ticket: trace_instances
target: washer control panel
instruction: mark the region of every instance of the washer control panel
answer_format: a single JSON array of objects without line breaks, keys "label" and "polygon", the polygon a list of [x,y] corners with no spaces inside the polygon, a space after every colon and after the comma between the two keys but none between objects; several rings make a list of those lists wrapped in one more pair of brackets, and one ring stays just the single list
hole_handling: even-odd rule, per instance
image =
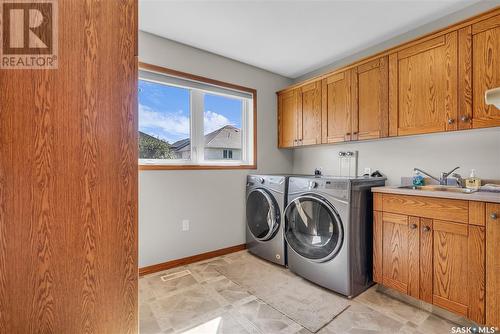
[{"label": "washer control panel", "polygon": [[293,177],[289,179],[289,193],[311,192],[320,194],[322,193],[330,195],[340,199],[347,200],[349,196],[349,180],[345,179],[323,178],[297,178]]}]

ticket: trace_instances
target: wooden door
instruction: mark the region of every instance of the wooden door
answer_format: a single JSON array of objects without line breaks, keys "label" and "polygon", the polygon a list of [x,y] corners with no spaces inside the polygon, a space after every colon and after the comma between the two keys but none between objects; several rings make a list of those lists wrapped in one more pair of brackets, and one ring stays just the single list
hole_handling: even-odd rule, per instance
[{"label": "wooden door", "polygon": [[[374,211],[373,216],[373,259],[372,257],[373,265],[373,281],[378,283],[383,284],[383,212],[379,211]],[[373,195],[379,195],[378,193]]]},{"label": "wooden door", "polygon": [[137,143],[137,1],[88,1],[58,1],[58,55],[58,69],[0,69],[0,333],[138,333],[137,197],[138,154]]},{"label": "wooden door", "polygon": [[352,135],[353,140],[373,139],[387,137],[389,128],[388,117],[388,57],[383,57],[361,65],[352,70],[352,99],[353,103],[352,112],[352,126],[353,130]]},{"label": "wooden door", "polygon": [[435,220],[433,225],[433,304],[434,304],[466,317],[480,324],[485,323],[485,227],[445,221]]},{"label": "wooden door", "polygon": [[500,258],[499,254],[500,236],[500,204],[487,203],[486,207],[486,280],[487,284],[486,289],[486,303],[487,307],[486,312],[486,324],[489,326],[494,326],[500,328]]},{"label": "wooden door", "polygon": [[351,71],[340,72],[323,79],[322,84],[322,143],[330,143],[347,141],[351,140],[352,125],[351,122],[351,110],[352,106],[351,95]]},{"label": "wooden door", "polygon": [[485,102],[485,91],[489,89],[500,87],[500,14],[487,20],[477,23],[472,26],[472,32],[473,36],[472,41],[472,49],[473,64],[472,68],[473,76],[473,108],[472,127],[477,128],[496,126],[500,126],[500,111],[497,107],[490,105],[489,107]]},{"label": "wooden door", "polygon": [[300,88],[299,100],[298,127],[298,138],[299,145],[312,145],[321,143],[321,81],[316,81]]},{"label": "wooden door", "polygon": [[382,266],[383,276],[382,280],[384,285],[395,289],[403,293],[408,293],[409,277],[409,235],[408,216],[383,212],[382,216],[383,228],[382,236],[383,262]]},{"label": "wooden door", "polygon": [[433,220],[428,218],[419,218],[420,252],[419,282],[419,298],[424,301],[432,304],[433,300]]},{"label": "wooden door", "polygon": [[280,93],[278,97],[279,129],[279,148],[287,148],[299,145],[298,144],[298,93],[297,88],[283,93]]},{"label": "wooden door", "polygon": [[457,129],[457,66],[457,32],[452,32],[447,34],[409,47],[391,55],[389,59],[390,101],[389,105],[390,121],[390,135],[409,135],[444,131]]}]

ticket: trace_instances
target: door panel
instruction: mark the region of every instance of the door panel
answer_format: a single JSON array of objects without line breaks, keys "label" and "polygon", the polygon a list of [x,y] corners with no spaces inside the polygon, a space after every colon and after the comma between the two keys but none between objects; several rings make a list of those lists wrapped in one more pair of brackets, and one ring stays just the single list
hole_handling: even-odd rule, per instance
[{"label": "door panel", "polygon": [[374,211],[373,222],[373,280],[378,283],[383,283],[383,221],[382,217],[383,213],[379,211]]},{"label": "door panel", "polygon": [[469,261],[468,266],[468,276],[469,298],[468,318],[480,324],[485,324],[485,245],[485,228],[483,227],[469,225],[468,252],[468,257]]},{"label": "door panel", "polygon": [[247,225],[250,231],[257,240],[268,240],[273,237],[278,228],[280,223],[279,208],[274,197],[267,191],[263,189],[256,189],[249,194],[247,198],[246,213]]},{"label": "door panel", "polygon": [[420,281],[420,299],[429,303],[432,303],[433,299],[433,220],[428,218],[420,218]]},{"label": "door panel", "polygon": [[340,72],[322,80],[322,96],[323,100],[322,107],[323,112],[322,123],[323,124],[322,139],[322,143],[329,143],[347,141],[351,140],[351,78],[350,71]]},{"label": "door panel", "polygon": [[406,135],[426,133],[457,129],[457,45],[457,32],[453,32],[413,46],[399,52],[397,64],[398,77],[397,92],[399,101],[397,111],[398,135]]},{"label": "door panel", "polygon": [[295,199],[288,205],[285,214],[285,235],[288,245],[296,252],[300,255],[308,259],[321,261],[329,259],[337,253],[341,246],[343,241],[343,232],[342,223],[337,213],[323,200],[314,196],[303,196]]},{"label": "door panel", "polygon": [[408,229],[408,217],[403,215],[383,213],[383,284],[404,293],[408,293]]},{"label": "door panel", "polygon": [[464,224],[435,220],[433,223],[434,268],[433,299],[433,303],[456,313],[467,316],[468,312],[468,251],[468,225]]},{"label": "door panel", "polygon": [[356,69],[352,70],[353,77],[352,82],[352,94],[353,106],[352,110],[353,126],[353,139],[372,139],[384,137],[388,136],[388,70],[388,57],[384,57],[357,67]]},{"label": "door panel", "polygon": [[58,69],[0,69],[0,333],[122,333],[133,334],[138,332],[137,181],[138,174],[137,71],[137,1],[58,1]]},{"label": "door panel", "polygon": [[409,275],[408,284],[408,294],[415,298],[420,298],[420,274],[419,270],[420,264],[420,237],[419,233],[420,229],[420,218],[416,217],[409,217],[408,222],[408,234],[408,271]]},{"label": "door panel", "polygon": [[284,148],[296,146],[298,137],[297,133],[298,115],[298,97],[297,90],[293,90],[279,94],[278,99],[279,125],[279,147]]},{"label": "door panel", "polygon": [[473,36],[473,65],[472,69],[473,73],[473,112],[472,127],[477,128],[496,126],[500,126],[500,110],[494,106],[487,106],[484,99],[485,91],[500,86],[500,27],[498,26],[500,21],[500,15],[491,19],[491,29],[481,30]]},{"label": "door panel", "polygon": [[458,34],[458,121],[458,129],[461,130],[472,128],[473,102],[472,71],[472,28],[470,26],[459,29]]},{"label": "door panel", "polygon": [[317,81],[300,88],[301,93],[299,100],[299,111],[298,138],[301,145],[312,145],[321,143],[321,81]]},{"label": "door panel", "polygon": [[486,283],[486,303],[487,307],[486,312],[486,324],[490,326],[495,326],[500,328],[500,258],[499,254],[500,236],[500,204],[487,203],[486,206]]}]

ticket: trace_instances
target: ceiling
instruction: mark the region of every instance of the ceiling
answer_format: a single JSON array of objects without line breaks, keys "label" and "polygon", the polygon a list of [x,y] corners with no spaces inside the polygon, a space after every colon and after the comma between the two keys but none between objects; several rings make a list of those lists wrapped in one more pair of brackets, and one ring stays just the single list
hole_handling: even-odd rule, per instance
[{"label": "ceiling", "polygon": [[290,78],[294,78],[377,44],[415,28],[478,2],[477,0],[395,1],[368,0],[360,1],[287,1],[283,0],[265,1],[260,0],[246,1],[141,0],[139,11],[139,28],[144,31],[246,63]]}]

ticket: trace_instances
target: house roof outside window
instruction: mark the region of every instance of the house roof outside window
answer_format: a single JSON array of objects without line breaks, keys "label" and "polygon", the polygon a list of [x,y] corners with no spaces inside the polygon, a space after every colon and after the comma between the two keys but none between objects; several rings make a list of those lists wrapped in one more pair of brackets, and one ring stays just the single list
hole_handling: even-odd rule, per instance
[{"label": "house roof outside window", "polygon": [[[207,134],[204,137],[205,144],[205,148],[237,149],[242,149],[242,143],[241,130],[231,125],[226,125],[217,130]],[[189,151],[191,150],[190,143],[190,139],[189,138],[180,140],[170,145],[175,152]]]}]

